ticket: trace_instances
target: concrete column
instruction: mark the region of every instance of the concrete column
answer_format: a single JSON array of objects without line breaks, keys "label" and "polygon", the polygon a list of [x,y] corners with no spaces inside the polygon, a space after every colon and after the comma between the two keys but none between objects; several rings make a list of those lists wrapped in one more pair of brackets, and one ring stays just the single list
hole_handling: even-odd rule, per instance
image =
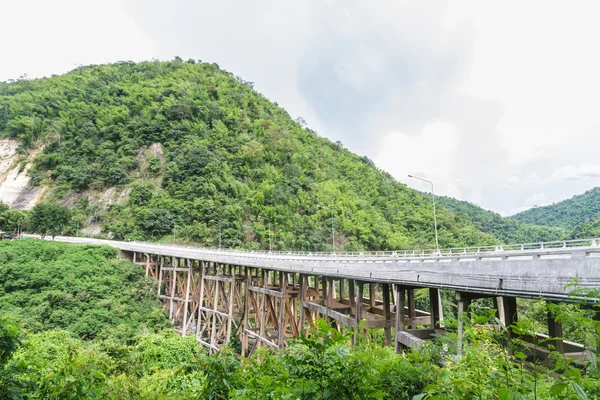
[{"label": "concrete column", "polygon": [[430,288],[429,291],[430,304],[431,324],[431,329],[440,328],[440,297],[439,290],[434,288]]},{"label": "concrete column", "polygon": [[[563,337],[563,333],[562,326],[559,322],[557,322],[553,314],[548,310],[548,331],[550,337],[561,338]],[[565,350],[564,347],[564,343],[562,339],[556,339],[558,340],[553,340],[548,343],[553,345],[557,352],[564,354]]]},{"label": "concrete column", "polygon": [[496,315],[499,320],[506,326],[506,319],[504,303],[504,299],[502,296],[498,296],[493,298],[493,306],[496,310]]},{"label": "concrete column", "polygon": [[364,283],[359,281],[357,281],[356,303],[355,312],[355,320],[357,327],[360,322],[362,318],[362,305],[363,307],[362,301],[363,297]]},{"label": "concrete column", "polygon": [[408,314],[409,318],[411,321],[411,328],[415,328],[417,327],[412,324],[414,324],[414,320],[416,317],[416,307],[415,294],[415,290],[413,289],[408,289],[407,291],[408,303]]},{"label": "concrete column", "polygon": [[507,328],[509,334],[509,338],[513,338],[513,332],[511,326],[518,321],[517,301],[516,297],[504,297],[502,301],[504,310],[505,324]]},{"label": "concrete column", "polygon": [[391,323],[390,300],[390,284],[382,284],[383,294],[383,304],[384,316],[386,323],[386,325],[384,329],[385,333],[385,345],[390,347],[391,343],[391,335],[392,331],[390,323]]},{"label": "concrete column", "polygon": [[400,352],[403,350],[402,345],[398,342],[397,337],[398,332],[405,330],[404,317],[405,299],[406,297],[404,288],[399,285],[396,285],[396,296],[397,300],[396,311],[396,316],[395,333],[396,337],[394,338],[395,344],[395,348],[396,352]]},{"label": "concrete column", "polygon": [[307,300],[306,295],[309,284],[307,275],[300,274],[300,310],[299,308],[300,314],[299,331],[304,333],[305,317],[305,309],[302,303]]},{"label": "concrete column", "polygon": [[187,331],[188,317],[189,301],[190,291],[190,287],[192,272],[192,267],[190,263],[190,259],[186,260],[188,268],[187,274],[186,291],[185,303],[182,332],[182,336],[186,336]]},{"label": "concrete column", "polygon": [[458,329],[457,336],[458,334],[457,350],[457,354],[460,358],[462,354],[464,331],[464,326],[465,318],[464,313],[467,313],[471,302],[471,297],[465,293],[457,292],[456,294],[456,298],[458,302]]},{"label": "concrete column", "polygon": [[376,291],[376,284],[374,283],[369,283],[369,305],[371,308],[375,307],[376,303],[375,293]]}]

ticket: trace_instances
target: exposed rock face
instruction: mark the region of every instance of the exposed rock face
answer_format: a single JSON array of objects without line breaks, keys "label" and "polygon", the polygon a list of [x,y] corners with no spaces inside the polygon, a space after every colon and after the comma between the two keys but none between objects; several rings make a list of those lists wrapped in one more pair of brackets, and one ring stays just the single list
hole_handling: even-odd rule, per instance
[{"label": "exposed rock face", "polygon": [[30,178],[27,173],[31,165],[28,163],[25,168],[20,171],[20,167],[18,163],[19,156],[17,152],[18,142],[8,139],[0,139],[0,200],[12,208],[30,210],[39,200],[43,193],[42,188],[30,186]]}]

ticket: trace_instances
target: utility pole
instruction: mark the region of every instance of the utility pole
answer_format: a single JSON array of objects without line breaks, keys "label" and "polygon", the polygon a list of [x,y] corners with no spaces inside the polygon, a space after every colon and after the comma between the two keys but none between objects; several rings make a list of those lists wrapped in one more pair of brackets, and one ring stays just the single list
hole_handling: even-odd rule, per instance
[{"label": "utility pole", "polygon": [[436,253],[439,254],[438,232],[437,231],[436,210],[435,203],[434,186],[432,181],[420,177],[414,176],[409,174],[408,177],[420,180],[431,184],[432,201],[433,205],[433,211],[434,227],[435,235],[436,249]]},{"label": "utility pole", "polygon": [[[335,239],[334,220],[334,212],[333,205],[332,203],[329,207],[331,212],[331,225],[332,245],[332,252],[335,253]],[[317,207],[322,209],[326,207],[324,207],[318,204],[317,203]]]},{"label": "utility pole", "polygon": [[334,211],[332,206],[330,206],[331,211],[332,227],[331,225],[332,233],[332,245],[333,253],[335,253],[335,240],[334,221]]},{"label": "utility pole", "polygon": [[268,217],[260,216],[259,217],[267,220],[268,221],[269,239],[269,251],[272,252],[272,245],[271,228],[271,222],[269,218]]}]

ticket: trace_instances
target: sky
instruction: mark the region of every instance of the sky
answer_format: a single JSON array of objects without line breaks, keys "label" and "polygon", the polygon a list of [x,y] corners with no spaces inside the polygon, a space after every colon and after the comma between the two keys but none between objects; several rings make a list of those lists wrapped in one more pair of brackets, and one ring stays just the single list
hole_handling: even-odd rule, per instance
[{"label": "sky", "polygon": [[400,181],[420,190],[429,190],[429,184],[406,177],[409,173],[434,181],[436,195],[449,195],[508,216],[531,207],[557,202],[600,185],[600,54],[598,48],[600,1],[496,1],[311,0],[295,1],[265,0],[243,1],[173,0],[0,0],[0,37],[4,38],[0,61],[0,82],[21,77],[35,78],[67,72],[77,66],[129,60],[168,60],[177,57],[213,62],[255,84],[257,90],[286,109],[292,117],[302,116],[311,128],[360,155],[365,155]]}]

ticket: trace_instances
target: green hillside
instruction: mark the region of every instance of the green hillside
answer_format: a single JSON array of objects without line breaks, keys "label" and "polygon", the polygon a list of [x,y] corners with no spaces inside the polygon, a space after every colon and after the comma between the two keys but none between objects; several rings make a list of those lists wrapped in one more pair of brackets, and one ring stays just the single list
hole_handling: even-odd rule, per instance
[{"label": "green hillside", "polygon": [[600,217],[600,186],[585,192],[580,195],[573,196],[572,198],[547,206],[533,208],[514,215],[511,218],[518,221],[539,225],[546,226],[560,227],[568,229],[572,229],[578,226]]},{"label": "green hillside", "polygon": [[[335,248],[346,250],[433,247],[432,211],[428,198],[398,182],[375,166],[367,157],[359,157],[293,121],[285,111],[252,89],[252,84],[212,64],[176,59],[170,62],[126,62],[109,65],[81,67],[67,74],[44,79],[0,83],[0,136],[19,139],[23,155],[34,149],[35,158],[30,174],[34,184],[46,187],[45,196],[72,208],[74,219],[64,230],[73,235],[78,228],[95,226],[116,239],[154,239],[174,235],[180,240],[210,246],[256,248],[268,248],[271,234],[274,249],[331,250],[332,215],[335,232]],[[512,223],[510,235],[499,228],[497,218],[464,204],[458,214],[455,205],[438,211],[440,247],[493,244],[502,241],[527,241],[554,234]]]},{"label": "green hillside", "polygon": [[465,201],[461,201],[447,197],[439,197],[438,202],[450,212],[453,212],[467,219],[475,228],[495,237],[507,244],[534,242],[544,242],[564,239],[569,234],[565,229],[558,227],[545,227],[521,222],[514,219],[505,218],[494,212],[482,209],[481,207]]}]

